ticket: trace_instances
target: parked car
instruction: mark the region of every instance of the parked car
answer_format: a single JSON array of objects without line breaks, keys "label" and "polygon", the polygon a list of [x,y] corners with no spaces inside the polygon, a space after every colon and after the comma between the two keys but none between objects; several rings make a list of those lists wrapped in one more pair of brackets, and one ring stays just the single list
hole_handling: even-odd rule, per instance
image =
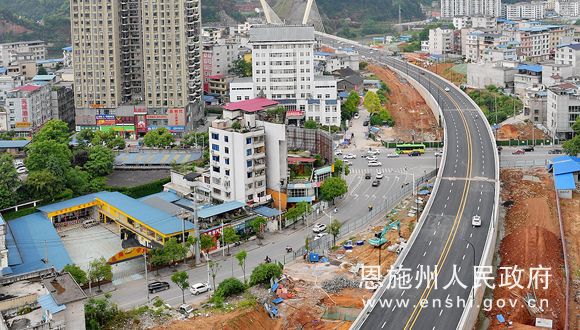
[{"label": "parked car", "polygon": [[481,219],[479,215],[474,215],[472,218],[472,225],[476,227],[481,226]]},{"label": "parked car", "polygon": [[442,157],[443,155],[443,153],[441,152],[435,152],[434,155],[436,157]]},{"label": "parked car", "polygon": [[185,304],[181,304],[178,309],[180,313],[181,313],[184,315],[188,315],[195,311],[195,307],[194,309],[191,305]]},{"label": "parked car", "polygon": [[154,293],[167,290],[170,288],[170,284],[168,282],[164,282],[156,281],[148,284],[148,289],[149,293],[153,294]]},{"label": "parked car", "polygon": [[521,148],[526,152],[530,152],[534,151],[534,146],[528,146]]},{"label": "parked car", "polygon": [[348,160],[344,160],[343,163],[347,165],[352,166],[352,162]]},{"label": "parked car", "polygon": [[337,150],[336,152],[335,150],[335,155],[338,156],[343,154],[341,150]]},{"label": "parked car", "polygon": [[379,159],[375,156],[368,156],[365,158],[369,161],[376,161]]},{"label": "parked car", "polygon": [[370,173],[365,173],[365,179],[371,179],[371,177],[372,177]]},{"label": "parked car", "polygon": [[368,126],[369,125],[369,121],[368,120],[363,122],[363,126]]},{"label": "parked car", "polygon": [[326,230],[326,226],[327,225],[318,223],[314,225],[312,230],[313,230],[314,233],[320,233]]},{"label": "parked car", "polygon": [[515,155],[525,154],[525,151],[522,149],[518,149],[515,151],[511,153]]},{"label": "parked car", "polygon": [[378,149],[369,149],[367,152],[368,155],[376,155],[380,154],[380,150]]},{"label": "parked car", "polygon": [[28,172],[26,167],[18,167],[16,170],[17,173],[19,174],[23,174]]},{"label": "parked car", "polygon": [[421,156],[421,153],[418,151],[413,151],[407,155],[411,156],[409,157]]},{"label": "parked car", "polygon": [[14,164],[15,168],[23,167],[25,166],[23,162],[21,161],[15,161]]},{"label": "parked car", "polygon": [[317,240],[327,235],[327,233],[323,232],[319,233],[314,237],[314,240]]},{"label": "parked car", "polygon": [[559,149],[552,149],[548,151],[548,154],[562,154],[563,152],[563,150]]},{"label": "parked car", "polygon": [[396,158],[400,157],[400,155],[396,153],[389,153],[388,155],[387,153],[387,158]]},{"label": "parked car", "polygon": [[372,186],[375,187],[379,186],[380,182],[379,180],[375,180],[372,182]]},{"label": "parked car", "polygon": [[348,154],[345,154],[343,157],[343,159],[355,159],[356,157],[357,156],[351,153]]},{"label": "parked car", "polygon": [[87,228],[91,227],[96,226],[99,224],[97,220],[93,219],[86,219],[88,220],[84,220],[82,226],[84,227],[82,228]]},{"label": "parked car", "polygon": [[354,118],[354,119],[358,119],[359,117],[359,113],[355,113]]},{"label": "parked car", "polygon": [[376,179],[382,179],[384,176],[385,175],[381,172],[378,172],[376,175]]},{"label": "parked car", "polygon": [[382,163],[378,161],[369,161],[368,164],[369,167],[378,167],[382,166]]},{"label": "parked car", "polygon": [[211,288],[210,288],[209,284],[205,283],[197,283],[195,284],[190,286],[190,292],[195,295],[197,295],[210,291]]}]

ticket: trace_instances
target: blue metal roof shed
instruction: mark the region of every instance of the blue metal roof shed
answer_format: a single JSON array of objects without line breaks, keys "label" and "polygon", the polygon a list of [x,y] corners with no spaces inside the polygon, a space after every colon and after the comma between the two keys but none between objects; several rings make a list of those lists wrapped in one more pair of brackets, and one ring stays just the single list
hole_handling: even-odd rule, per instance
[{"label": "blue metal roof shed", "polygon": [[175,202],[181,199],[181,197],[177,196],[177,194],[167,191],[163,191],[165,192],[161,192],[146,196],[143,197],[138,199],[140,201],[144,201],[151,198],[155,198],[156,197],[165,201],[171,203]]},{"label": "blue metal roof shed", "polygon": [[100,193],[95,193],[82,196],[51,204],[43,206],[36,208],[40,211],[44,213],[49,213],[57,211],[68,208],[75,207],[80,205],[89,203],[94,202],[96,197]]},{"label": "blue metal roof shed", "polygon": [[275,217],[281,215],[281,212],[277,209],[264,206],[260,206],[252,210],[254,211],[254,212],[265,217],[270,218]]},{"label": "blue metal roof shed", "polygon": [[231,211],[244,207],[247,204],[237,201],[232,201],[221,204],[200,209],[198,212],[198,218],[208,218],[222,214]]},{"label": "blue metal roof shed", "polygon": [[23,148],[27,146],[30,142],[30,140],[0,140],[0,149],[6,149]]},{"label": "blue metal roof shed", "polygon": [[[8,229],[10,234],[6,235],[8,252],[8,261],[12,274],[16,275],[49,268],[53,267],[58,271],[62,270],[65,265],[72,262],[63,244],[52,223],[42,213],[38,212],[23,217],[8,221]],[[49,260],[45,263],[45,257]]]},{"label": "blue metal roof shed", "polygon": [[567,174],[563,174],[555,175],[554,178],[555,186],[556,190],[574,190],[576,187],[574,177],[572,173],[565,173]]},{"label": "blue metal roof shed", "polygon": [[553,166],[554,175],[569,173],[580,172],[580,158],[572,156],[561,156],[553,158]]},{"label": "blue metal roof shed", "polygon": [[55,300],[51,294],[47,294],[45,295],[39,296],[37,299],[38,304],[40,305],[43,310],[48,310],[51,314],[55,314],[66,309],[66,305],[59,305]]}]

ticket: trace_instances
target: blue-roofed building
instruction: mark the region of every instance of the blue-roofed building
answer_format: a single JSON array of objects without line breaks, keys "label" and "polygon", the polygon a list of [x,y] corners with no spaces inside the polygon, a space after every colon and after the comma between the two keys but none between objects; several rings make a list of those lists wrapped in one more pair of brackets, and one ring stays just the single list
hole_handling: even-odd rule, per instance
[{"label": "blue-roofed building", "polygon": [[531,88],[538,87],[542,82],[542,66],[538,64],[520,64],[517,68],[518,72],[514,74],[514,90],[515,94],[519,96],[519,98],[523,100],[526,94],[526,90]]},{"label": "blue-roofed building", "polygon": [[17,154],[21,152],[23,152],[24,148],[30,143],[30,140],[0,140],[0,152],[7,152],[13,154]]},{"label": "blue-roofed building", "polygon": [[552,159],[552,163],[548,167],[549,170],[553,172],[555,188],[560,198],[571,199],[573,194],[573,191],[577,189],[578,184],[580,181],[580,157],[570,156],[560,156]]}]

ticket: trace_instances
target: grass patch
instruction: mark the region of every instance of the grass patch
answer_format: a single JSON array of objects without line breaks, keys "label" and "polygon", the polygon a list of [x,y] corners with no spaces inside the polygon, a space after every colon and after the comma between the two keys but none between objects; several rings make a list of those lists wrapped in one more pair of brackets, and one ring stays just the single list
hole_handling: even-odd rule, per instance
[{"label": "grass patch", "polygon": [[11,220],[25,216],[36,212],[37,211],[36,207],[31,207],[33,208],[29,208],[21,209],[18,211],[7,212],[1,215],[6,220]]}]

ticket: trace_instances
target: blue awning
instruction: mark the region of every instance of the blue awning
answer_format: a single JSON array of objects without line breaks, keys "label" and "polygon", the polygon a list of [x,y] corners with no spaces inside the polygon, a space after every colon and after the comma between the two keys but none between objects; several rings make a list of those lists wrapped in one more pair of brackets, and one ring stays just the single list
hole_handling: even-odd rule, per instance
[{"label": "blue awning", "polygon": [[203,208],[198,211],[198,217],[203,218],[208,218],[222,214],[231,211],[244,207],[247,204],[237,201],[233,201],[209,207]]}]

